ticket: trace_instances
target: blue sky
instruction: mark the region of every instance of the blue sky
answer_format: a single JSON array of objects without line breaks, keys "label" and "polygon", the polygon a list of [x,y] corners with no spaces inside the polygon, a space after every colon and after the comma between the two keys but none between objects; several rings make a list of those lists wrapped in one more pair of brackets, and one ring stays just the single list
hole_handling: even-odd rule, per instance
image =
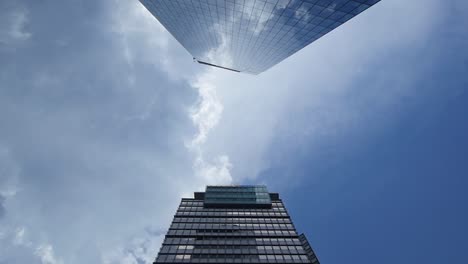
[{"label": "blue sky", "polygon": [[0,2],[0,263],[146,263],[154,258],[180,198],[211,184],[267,184],[271,191],[280,192],[298,229],[306,233],[322,263],[360,262],[365,263],[467,263],[467,238],[468,134],[468,51],[468,4],[461,0],[384,0],[346,24],[259,76],[232,73],[192,63],[190,56],[137,1],[7,1]]}]

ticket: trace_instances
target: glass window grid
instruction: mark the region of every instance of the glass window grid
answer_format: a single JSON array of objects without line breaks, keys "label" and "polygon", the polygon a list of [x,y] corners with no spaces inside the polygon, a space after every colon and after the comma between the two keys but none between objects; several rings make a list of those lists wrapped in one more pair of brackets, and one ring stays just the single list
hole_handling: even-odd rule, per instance
[{"label": "glass window grid", "polygon": [[268,237],[264,238],[256,237],[231,237],[215,236],[193,237],[175,237],[167,236],[164,241],[162,245],[250,245],[254,246],[259,245],[263,246],[266,245],[273,245],[284,246],[295,245],[297,246],[302,244],[299,238],[293,237],[282,238],[280,237],[274,238]]},{"label": "glass window grid", "polygon": [[288,217],[288,214],[285,212],[178,212],[177,211],[176,216],[198,217],[230,217],[234,216],[245,217]]},{"label": "glass window grid", "polygon": [[204,201],[205,205],[216,204],[264,204],[271,205],[271,200],[267,188],[264,186],[241,186],[243,187],[233,186],[224,187],[216,186],[207,186],[205,193],[205,199]]},{"label": "glass window grid", "polygon": [[305,254],[305,250],[302,245],[225,245],[184,245],[180,244],[178,245],[163,245],[160,251],[161,254],[171,253],[180,254],[209,254],[212,250],[216,251],[215,254],[233,254],[229,252],[237,251],[241,254]]},{"label": "glass window grid", "polygon": [[[192,201],[185,199],[183,201],[182,199],[180,206],[178,207],[190,207],[203,208],[204,204],[203,201],[195,201],[197,200]],[[272,208],[284,208],[284,206],[281,201],[272,201]],[[244,208],[236,208],[236,210],[241,209],[253,209],[248,206]],[[214,210],[218,210],[223,208],[217,208]],[[214,209],[212,208],[205,208],[208,209]]]},{"label": "glass window grid", "polygon": [[173,223],[215,223],[224,224],[229,223],[250,224],[254,224],[258,223],[267,224],[292,224],[290,218],[192,218],[178,217],[173,218]]},{"label": "glass window grid", "polygon": [[256,230],[295,230],[294,226],[291,224],[282,224],[276,223],[278,224],[266,223],[237,223],[231,222],[233,223],[175,223],[171,224],[170,229],[185,229],[183,230],[190,229],[230,229],[251,230],[249,229]]},{"label": "glass window grid", "polygon": [[[269,1],[265,0],[239,1],[232,2],[227,1],[168,0],[164,1],[140,0],[191,54],[198,59],[214,64],[252,73],[260,73],[319,38],[379,1],[380,0],[349,0],[315,1],[298,0],[286,1]],[[232,56],[232,63],[223,63],[217,58],[211,61],[206,52],[220,47],[223,41],[229,42],[225,51]],[[186,19],[173,19],[180,16]]]},{"label": "glass window grid", "polygon": [[[234,209],[216,208],[203,208],[203,201],[187,198],[183,198],[167,234],[156,262],[181,263],[305,263],[311,263],[306,259],[306,253],[299,239],[292,222],[281,200],[272,202],[272,209],[256,209],[246,208]],[[176,214],[189,214],[191,215],[181,217]]]},{"label": "glass window grid", "polygon": [[176,254],[163,254],[158,256],[156,262],[161,263],[182,263],[186,262],[195,263],[310,263],[306,255],[282,255],[278,254],[272,255],[257,255],[235,254],[196,254],[192,255]]},{"label": "glass window grid", "polygon": [[287,210],[283,207],[273,207],[268,209],[258,208],[208,208],[193,206],[185,206],[183,205],[178,208],[178,211],[195,211],[216,212],[264,212],[268,212],[272,209],[278,211],[285,211]]},{"label": "glass window grid", "polygon": [[268,237],[268,236],[283,237],[297,236],[296,230],[242,230],[224,229],[226,230],[220,229],[202,229],[194,230],[196,229],[191,230],[173,229],[169,229],[167,235],[172,236],[196,236],[194,235],[203,236],[227,236],[225,235],[234,236],[246,236],[259,237],[263,236]]}]

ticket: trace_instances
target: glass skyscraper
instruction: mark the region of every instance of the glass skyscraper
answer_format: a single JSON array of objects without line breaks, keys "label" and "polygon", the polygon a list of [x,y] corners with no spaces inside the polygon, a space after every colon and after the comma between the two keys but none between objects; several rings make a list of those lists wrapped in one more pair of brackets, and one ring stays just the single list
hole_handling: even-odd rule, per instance
[{"label": "glass skyscraper", "polygon": [[183,198],[177,211],[158,255],[154,263],[294,263],[308,263],[319,264],[318,260],[305,236],[298,234],[284,205],[277,193],[269,193],[265,186],[207,186],[206,192],[194,192],[194,198]]},{"label": "glass skyscraper", "polygon": [[339,26],[381,0],[139,0],[189,52],[195,60],[200,63],[235,71],[256,74],[263,72]]}]

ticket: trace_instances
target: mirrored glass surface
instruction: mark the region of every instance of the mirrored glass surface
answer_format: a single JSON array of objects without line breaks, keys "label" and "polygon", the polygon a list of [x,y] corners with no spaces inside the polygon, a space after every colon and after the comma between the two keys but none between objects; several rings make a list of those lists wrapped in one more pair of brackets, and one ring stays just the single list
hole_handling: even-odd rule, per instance
[{"label": "mirrored glass surface", "polygon": [[139,0],[180,43],[188,50],[195,60],[201,63],[230,70],[255,74],[263,72],[334,29],[381,0]]}]

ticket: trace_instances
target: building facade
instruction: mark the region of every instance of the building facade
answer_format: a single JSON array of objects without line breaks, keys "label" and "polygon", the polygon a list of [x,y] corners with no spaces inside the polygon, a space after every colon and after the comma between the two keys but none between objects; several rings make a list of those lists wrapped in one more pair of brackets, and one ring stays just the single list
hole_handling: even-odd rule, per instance
[{"label": "building facade", "polygon": [[183,198],[177,211],[157,257],[154,263],[294,263],[308,263],[319,264],[318,260],[304,235],[298,234],[282,201],[277,193],[269,193],[265,186],[207,186],[206,191],[194,193],[194,198]]},{"label": "building facade", "polygon": [[199,63],[235,71],[256,74],[263,72],[331,31],[381,0],[139,0],[185,48],[192,56]]}]

